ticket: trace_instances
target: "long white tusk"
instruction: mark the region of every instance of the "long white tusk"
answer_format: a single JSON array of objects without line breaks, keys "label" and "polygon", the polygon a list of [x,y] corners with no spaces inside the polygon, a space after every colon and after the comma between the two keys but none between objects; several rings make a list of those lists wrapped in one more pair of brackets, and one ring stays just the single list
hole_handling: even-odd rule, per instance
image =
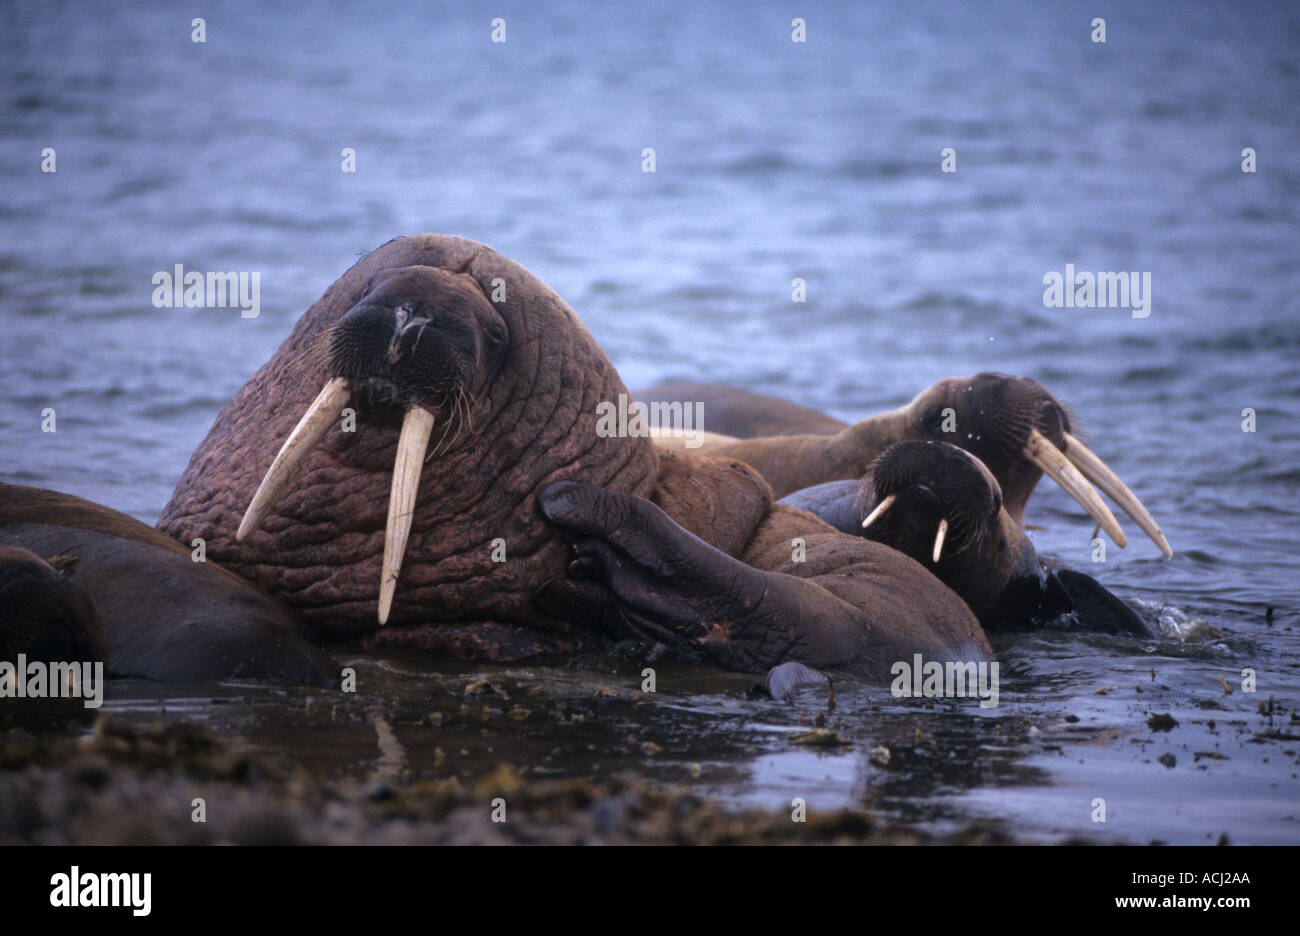
[{"label": "long white tusk", "polygon": [[879,503],[862,523],[862,528],[866,529],[887,512],[894,502],[896,498],[896,494],[890,494]]},{"label": "long white tusk", "polygon": [[316,446],[341,413],[349,397],[349,384],[345,378],[332,378],[326,384],[285,441],[272,463],[248,507],[235,536],[239,542],[259,526],[266,514],[279,498],[299,466]]},{"label": "long white tusk", "polygon": [[1119,547],[1126,547],[1126,537],[1114,516],[1088,481],[1052,443],[1036,429],[1032,429],[1022,453],[1041,469],[1077,501],[1106,532]]},{"label": "long white tusk", "polygon": [[1137,497],[1103,461],[1073,436],[1067,433],[1065,455],[1080,472],[1125,511],[1154,542],[1166,557],[1172,558],[1173,554],[1171,547],[1154,519]]},{"label": "long white tusk", "polygon": [[932,561],[937,564],[940,560],[942,550],[948,529],[948,522],[946,518],[940,521],[934,543],[932,557]]},{"label": "long white tusk", "polygon": [[406,547],[412,525],[421,471],[434,424],[434,416],[419,405],[412,405],[405,414],[398,443],[392,479],[379,595],[378,620],[380,625],[387,624]]}]

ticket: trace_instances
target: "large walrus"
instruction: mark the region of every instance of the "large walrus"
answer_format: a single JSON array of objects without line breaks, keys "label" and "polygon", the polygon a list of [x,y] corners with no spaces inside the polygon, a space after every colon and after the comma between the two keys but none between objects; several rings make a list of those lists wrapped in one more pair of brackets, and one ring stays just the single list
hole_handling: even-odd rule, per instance
[{"label": "large walrus", "polygon": [[[20,651],[35,660],[102,660],[110,674],[193,684],[233,678],[266,678],[324,685],[331,682],[329,660],[308,638],[305,628],[282,604],[212,561],[195,562],[191,550],[127,515],[70,495],[36,488],[0,483],[0,660],[12,661]],[[62,575],[40,557],[58,557]]]},{"label": "large walrus", "polygon": [[992,654],[976,618],[959,598],[916,562],[887,546],[840,533],[809,514],[772,503],[769,485],[739,461],[659,454],[650,439],[598,433],[597,406],[627,392],[619,376],[575,313],[540,280],[488,247],[460,238],[425,234],[392,241],[361,258],[303,315],[279,350],[237,393],[194,454],[158,526],[181,542],[202,536],[210,556],[271,592],[303,616],[324,640],[356,640],[496,660],[575,651],[605,633],[642,635],[695,648],[725,667],[756,673],[786,661],[848,670],[883,681],[897,660],[980,661]]},{"label": "large walrus", "polygon": [[[901,441],[944,441],[971,452],[989,468],[1000,485],[1008,514],[1023,527],[1026,502],[1044,472],[1063,487],[1120,547],[1126,546],[1126,535],[1093,486],[1101,489],[1144,530],[1167,558],[1172,550],[1152,516],[1119,477],[1071,432],[1071,417],[1063,404],[1033,379],[986,372],[971,377],[942,379],[917,395],[910,403],[850,425],[806,407],[752,391],[718,385],[681,383],[656,386],[637,395],[644,402],[690,402],[703,404],[709,432],[701,434],[697,453],[738,458],[760,470],[778,498],[824,482],[860,479],[888,446]],[[683,448],[686,439],[671,434],[655,440],[662,448]]]},{"label": "large walrus", "polygon": [[1022,527],[1005,510],[999,483],[987,467],[971,453],[945,442],[908,441],[893,444],[878,458],[862,481],[832,481],[790,494],[780,502],[812,512],[841,531],[882,542],[920,562],[966,602],[986,630],[1020,630],[1041,625],[1072,611],[1080,627],[1150,637],[1150,629],[1129,606],[1088,575],[1043,563]]}]

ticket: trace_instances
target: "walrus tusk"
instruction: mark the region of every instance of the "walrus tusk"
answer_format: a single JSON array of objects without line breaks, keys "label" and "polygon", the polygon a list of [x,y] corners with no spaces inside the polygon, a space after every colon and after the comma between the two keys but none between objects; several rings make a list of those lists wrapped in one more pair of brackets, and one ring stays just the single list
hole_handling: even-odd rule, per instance
[{"label": "walrus tusk", "polygon": [[948,529],[948,522],[946,518],[940,521],[934,543],[932,557],[932,561],[937,564],[940,560],[942,550]]},{"label": "walrus tusk", "polygon": [[887,512],[894,502],[896,498],[896,494],[890,494],[879,503],[862,523],[863,530],[867,528]]},{"label": "walrus tusk", "polygon": [[290,434],[277,454],[248,507],[236,533],[236,541],[242,541],[259,526],[266,514],[279,498],[298,467],[311,452],[341,413],[349,397],[350,391],[347,379],[335,377],[329,380]]},{"label": "walrus tusk", "polygon": [[392,479],[379,595],[378,620],[380,625],[386,624],[390,613],[396,586],[412,524],[421,471],[435,420],[432,414],[419,405],[412,405],[405,414],[398,443]]},{"label": "walrus tusk", "polygon": [[1066,432],[1065,439],[1067,446],[1064,452],[1067,458],[1086,478],[1107,495],[1131,517],[1159,548],[1166,558],[1173,558],[1172,549],[1154,519],[1136,496],[1104,462],[1075,437]]},{"label": "walrus tusk", "polygon": [[1126,537],[1113,514],[1100,498],[1089,482],[1061,451],[1036,429],[1032,428],[1022,453],[1041,469],[1077,501],[1121,549],[1126,546]]}]

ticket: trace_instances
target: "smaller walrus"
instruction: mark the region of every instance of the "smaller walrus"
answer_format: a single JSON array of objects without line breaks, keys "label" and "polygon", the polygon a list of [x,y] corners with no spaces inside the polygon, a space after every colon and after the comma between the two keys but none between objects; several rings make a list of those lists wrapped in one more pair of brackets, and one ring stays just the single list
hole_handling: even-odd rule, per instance
[{"label": "smaller walrus", "polygon": [[[328,658],[308,640],[306,629],[276,600],[214,562],[195,562],[189,549],[124,514],[74,496],[37,488],[0,483],[0,659],[13,661],[15,653],[69,661],[102,659],[109,674],[194,684],[232,678],[272,678],[319,685],[330,684]],[[35,555],[59,556],[66,564],[63,577]]]},{"label": "smaller walrus", "polygon": [[96,606],[83,589],[68,581],[49,563],[26,549],[0,545],[0,662],[14,663],[20,654],[44,661],[103,661],[107,646]]},{"label": "smaller walrus", "polygon": [[1093,629],[1147,636],[1151,632],[1135,612],[1090,577],[1068,569],[1051,570],[1043,564],[1023,530],[1004,509],[1001,488],[989,469],[972,454],[947,443],[910,441],[893,444],[881,455],[861,481],[830,482],[790,494],[780,502],[811,512],[838,529],[889,545],[925,566],[968,604],[986,630],[1021,630],[1073,610],[1082,624]]},{"label": "smaller walrus", "polygon": [[[781,429],[781,434],[726,439],[706,433],[696,453],[737,458],[759,470],[779,497],[828,481],[861,479],[872,462],[893,443],[908,440],[948,442],[972,453],[986,465],[1001,486],[1008,514],[1023,527],[1026,502],[1044,472],[1070,494],[1121,548],[1126,545],[1126,535],[1093,486],[1101,489],[1144,530],[1167,558],[1173,555],[1170,546],[1149,512],[1118,476],[1071,432],[1071,418],[1065,406],[1033,379],[986,372],[969,377],[943,379],[920,393],[910,404],[849,425],[789,402],[733,388],[708,385],[670,385],[650,389],[638,398],[651,402],[684,399],[703,404],[710,434],[724,427],[741,436]],[[681,448],[683,438],[668,436],[655,439],[662,448]]]}]

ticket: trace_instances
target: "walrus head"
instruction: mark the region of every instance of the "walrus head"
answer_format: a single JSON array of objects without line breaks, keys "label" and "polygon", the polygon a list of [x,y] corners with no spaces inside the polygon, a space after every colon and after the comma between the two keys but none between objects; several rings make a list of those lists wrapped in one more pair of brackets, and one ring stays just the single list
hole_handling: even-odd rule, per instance
[{"label": "walrus head", "polygon": [[1154,519],[1128,487],[1073,434],[1068,409],[1038,382],[1029,378],[986,372],[971,377],[942,379],[919,394],[910,404],[892,412],[882,424],[888,425],[892,438],[947,442],[974,454],[999,482],[1008,514],[1023,527],[1026,502],[1044,472],[1070,494],[1121,548],[1126,545],[1126,535],[1093,486],[1102,490],[1146,532],[1167,557],[1173,552]]},{"label": "walrus head", "polygon": [[987,467],[971,454],[946,443],[908,441],[894,444],[875,461],[862,486],[860,511],[867,536],[892,546],[926,565],[938,564],[944,556],[963,552],[985,535],[989,527],[996,524],[1004,502],[1000,486]]},{"label": "walrus head", "polygon": [[353,395],[368,421],[380,426],[392,422],[393,413],[401,413],[401,429],[394,461],[378,608],[378,623],[387,623],[414,515],[420,477],[435,426],[442,425],[442,437],[433,454],[452,447],[471,424],[488,383],[497,375],[506,357],[509,335],[506,323],[472,279],[425,267],[416,266],[378,271],[368,279],[361,298],[329,331],[329,379],[291,434],[263,480],[238,528],[237,540],[243,541],[258,525],[300,465],[342,413]]},{"label": "walrus head", "polygon": [[1150,636],[1150,627],[1130,607],[1089,576],[1068,569],[1046,570],[1021,526],[1005,511],[1000,486],[986,466],[972,454],[947,443],[907,441],[894,444],[876,460],[859,487],[856,515],[861,517],[861,535],[906,553],[929,570],[968,604],[986,630],[1019,629],[1036,626],[1067,611],[1075,611],[1075,624],[1102,631]]},{"label": "walrus head", "polygon": [[282,598],[330,638],[365,636],[381,623],[380,640],[447,652],[506,658],[571,647],[562,636],[568,625],[541,616],[531,597],[540,583],[563,574],[568,555],[563,543],[536,510],[536,493],[551,481],[570,478],[641,496],[653,490],[657,461],[648,439],[603,437],[596,432],[597,404],[627,392],[613,367],[577,317],[558,296],[523,268],[480,244],[454,237],[424,235],[392,241],[362,258],[303,316],[283,346],[227,406],[195,454],[159,524],[175,538],[205,537],[209,555]]},{"label": "walrus head", "polygon": [[859,504],[863,535],[898,550],[924,565],[966,602],[986,627],[999,627],[999,613],[1008,584],[1016,578],[1041,579],[1036,553],[1021,528],[1004,509],[1002,490],[990,470],[973,454],[944,442],[905,441],[892,445],[876,461],[862,483]]}]

